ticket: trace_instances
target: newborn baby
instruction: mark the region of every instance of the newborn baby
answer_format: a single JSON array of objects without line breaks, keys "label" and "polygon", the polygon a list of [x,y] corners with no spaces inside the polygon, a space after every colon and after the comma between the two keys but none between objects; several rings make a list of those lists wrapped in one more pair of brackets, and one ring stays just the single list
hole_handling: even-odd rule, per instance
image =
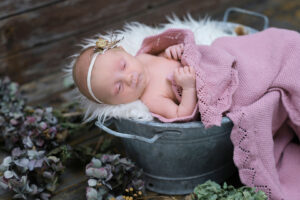
[{"label": "newborn baby", "polygon": [[[93,49],[87,49],[80,55],[74,67],[73,75],[76,83],[82,93],[91,100],[99,103],[116,104],[128,103],[140,98],[149,108],[152,113],[163,116],[168,119],[158,118],[165,122],[175,121],[177,117],[190,115],[196,107],[195,117],[201,113],[201,121],[205,128],[221,125],[223,116],[227,117],[233,122],[230,138],[234,147],[233,160],[238,169],[242,183],[252,187],[257,187],[265,191],[269,199],[299,199],[300,194],[298,188],[293,186],[300,184],[299,167],[300,159],[299,155],[300,149],[299,141],[300,135],[300,89],[299,85],[300,69],[300,34],[295,31],[273,28],[253,34],[236,37],[221,37],[215,40],[209,45],[197,45],[194,39],[194,33],[186,29],[169,29],[162,33],[145,38],[136,57],[131,56],[120,47],[116,48],[110,48],[103,53],[94,53]],[[177,103],[178,94],[174,88],[174,80],[177,85],[182,87],[182,93],[181,101]],[[173,74],[172,84],[168,80],[169,74]]]},{"label": "newborn baby", "polygon": [[[197,102],[195,76],[195,71],[193,67],[187,66],[182,66],[180,62],[183,51],[183,44],[179,44],[168,47],[161,53],[154,55],[144,53],[133,56],[128,53],[120,46],[109,47],[110,42],[100,38],[98,42],[106,45],[99,47],[85,49],[79,56],[73,69],[73,78],[77,87],[82,94],[92,101],[99,103],[114,105],[129,103],[139,99],[146,105],[151,112],[162,116],[166,118],[177,118],[192,115]],[[182,88],[182,93],[181,102],[178,102],[175,95],[172,90],[171,83],[167,78],[173,75],[176,84]]]}]

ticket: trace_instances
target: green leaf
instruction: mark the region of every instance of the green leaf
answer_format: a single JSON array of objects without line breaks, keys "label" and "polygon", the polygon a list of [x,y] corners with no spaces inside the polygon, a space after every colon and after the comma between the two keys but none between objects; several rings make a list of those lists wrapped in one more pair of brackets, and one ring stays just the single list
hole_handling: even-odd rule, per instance
[{"label": "green leaf", "polygon": [[205,199],[212,200],[267,200],[267,197],[265,193],[261,191],[255,192],[256,190],[257,189],[245,186],[238,188],[237,189],[232,186],[225,183],[224,183],[222,188],[218,183],[208,180],[206,182],[195,187],[192,195],[192,199],[195,200],[207,200]]}]

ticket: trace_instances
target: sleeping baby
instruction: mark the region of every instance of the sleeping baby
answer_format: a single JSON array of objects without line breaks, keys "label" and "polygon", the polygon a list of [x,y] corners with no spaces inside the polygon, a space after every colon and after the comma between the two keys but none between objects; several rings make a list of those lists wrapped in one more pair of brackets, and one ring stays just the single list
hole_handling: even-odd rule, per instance
[{"label": "sleeping baby", "polygon": [[[299,140],[300,136],[300,86],[299,82],[300,72],[300,34],[295,31],[273,28],[249,35],[234,37],[221,37],[213,41],[211,45],[197,45],[194,37],[202,37],[201,33],[195,34],[190,30],[182,29],[169,29],[162,33],[145,38],[136,56],[132,56],[113,41],[98,41],[97,47],[84,50],[77,59],[73,69],[73,77],[81,93],[91,100],[100,104],[123,104],[140,99],[158,119],[164,122],[172,122],[186,120],[191,120],[200,115],[201,121],[205,128],[221,125],[223,116],[228,117],[234,125],[230,137],[234,147],[234,161],[238,169],[241,180],[244,184],[264,190],[270,199],[299,199],[300,194],[297,186],[300,184],[299,166],[300,160],[299,154],[300,150]],[[199,134],[210,134],[207,132],[199,132]]]},{"label": "sleeping baby", "polygon": [[86,48],[77,58],[72,70],[75,83],[81,93],[91,101],[95,102],[99,105],[117,105],[130,103],[140,99],[148,108],[153,116],[164,122],[189,121],[200,117],[205,127],[219,126],[223,116],[230,112],[253,103],[271,90],[277,89],[276,81],[285,68],[292,72],[299,69],[289,69],[295,66],[289,62],[295,58],[297,62],[298,54],[290,50],[298,47],[294,41],[298,41],[299,33],[287,30],[270,28],[264,31],[249,35],[234,37],[219,37],[210,45],[200,45],[196,44],[193,31],[186,29],[169,29],[162,33],[145,38],[142,43],[141,47],[134,57],[118,45],[118,41],[108,41],[101,38],[94,47]]},{"label": "sleeping baby", "polygon": [[[100,104],[108,104],[113,105],[124,104],[135,101],[139,99],[146,105],[151,112],[159,115],[165,118],[178,118],[188,116],[192,114],[197,103],[196,92],[195,71],[193,67],[189,66],[183,66],[180,62],[184,47],[183,43],[170,46],[157,54],[141,53],[133,56],[126,52],[121,46],[117,46],[118,41],[109,41],[99,38],[95,47],[88,48],[81,52],[75,63],[73,70],[73,79],[80,92],[90,100]],[[172,90],[172,84],[170,78],[171,76],[177,84],[182,90],[180,103]]]}]

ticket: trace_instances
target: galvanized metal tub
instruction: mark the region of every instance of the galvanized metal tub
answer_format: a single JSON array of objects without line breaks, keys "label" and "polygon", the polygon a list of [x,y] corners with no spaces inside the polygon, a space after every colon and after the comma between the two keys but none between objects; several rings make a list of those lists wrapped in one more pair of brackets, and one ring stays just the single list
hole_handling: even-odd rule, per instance
[{"label": "galvanized metal tub", "polygon": [[146,185],[148,189],[159,193],[168,194],[185,194],[190,193],[197,184],[202,183],[209,179],[219,182],[222,182],[232,175],[234,168],[232,157],[233,148],[229,137],[233,123],[227,118],[223,118],[221,127],[213,127],[209,129],[204,129],[202,122],[176,123],[144,122],[139,122],[131,120],[114,120],[116,128],[120,132],[142,137],[149,138],[148,141],[137,139],[132,139],[122,138],[123,143],[128,156],[136,162],[137,166],[142,167],[145,175]]},{"label": "galvanized metal tub", "polygon": [[[230,140],[230,135],[233,125],[229,118],[223,116],[221,126],[205,129],[202,122],[174,123],[163,123],[155,121],[149,122],[142,122],[125,119],[119,120],[114,119],[113,122],[115,124],[117,131],[109,129],[105,125],[98,121],[96,125],[105,131],[118,137],[121,137],[128,155],[136,164],[144,170],[147,189],[158,193],[175,195],[178,194],[186,194],[191,193],[196,185],[204,182],[209,179],[221,183],[230,177],[235,170],[233,162],[233,146]],[[225,13],[223,22],[219,22],[227,31],[233,31],[238,24],[227,22],[228,16],[231,11],[241,12],[262,17],[265,22],[264,28],[268,28],[268,20],[266,16],[237,8],[229,8]],[[250,34],[258,31],[245,25],[244,27]]]}]

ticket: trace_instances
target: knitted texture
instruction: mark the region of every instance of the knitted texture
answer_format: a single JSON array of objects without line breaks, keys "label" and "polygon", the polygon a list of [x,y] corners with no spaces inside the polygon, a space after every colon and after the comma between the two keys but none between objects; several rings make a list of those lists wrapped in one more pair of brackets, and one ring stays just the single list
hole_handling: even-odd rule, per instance
[{"label": "knitted texture", "polygon": [[[247,185],[264,191],[270,200],[293,200],[300,199],[300,192],[299,188],[300,182],[300,147],[299,143],[300,131],[300,36],[298,32],[280,29],[271,28],[261,32],[251,35],[236,37],[225,37],[217,39],[209,46],[195,45],[192,33],[186,30],[169,30],[161,34],[145,39],[139,53],[146,52],[156,54],[173,44],[181,43],[185,44],[182,60],[182,64],[195,67],[197,78],[196,82],[198,102],[197,107],[201,116],[201,120],[205,126],[220,125],[222,116],[226,115],[232,120],[234,125],[231,134],[231,139],[234,146],[234,162],[238,169],[241,181]],[[181,119],[166,119],[157,115],[153,115],[162,121],[180,121],[193,119],[194,115]],[[174,85],[174,91],[180,100],[180,88]]]}]

